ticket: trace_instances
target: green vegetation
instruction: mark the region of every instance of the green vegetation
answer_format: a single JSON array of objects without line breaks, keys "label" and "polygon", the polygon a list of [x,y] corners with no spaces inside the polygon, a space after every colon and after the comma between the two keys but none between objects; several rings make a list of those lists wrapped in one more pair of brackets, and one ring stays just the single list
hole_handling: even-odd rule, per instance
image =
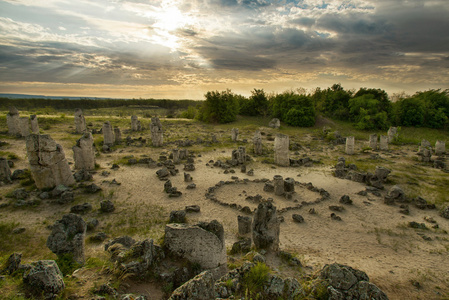
[{"label": "green vegetation", "polygon": [[236,95],[231,92],[231,90],[227,90],[219,93],[218,91],[207,92],[205,96],[206,100],[200,110],[198,115],[198,119],[204,122],[225,123],[234,122],[238,113],[238,103]]},{"label": "green vegetation", "polygon": [[249,297],[257,299],[256,297],[260,295],[263,290],[263,286],[267,282],[270,272],[270,268],[266,264],[258,262],[244,277],[243,280],[243,289]]}]

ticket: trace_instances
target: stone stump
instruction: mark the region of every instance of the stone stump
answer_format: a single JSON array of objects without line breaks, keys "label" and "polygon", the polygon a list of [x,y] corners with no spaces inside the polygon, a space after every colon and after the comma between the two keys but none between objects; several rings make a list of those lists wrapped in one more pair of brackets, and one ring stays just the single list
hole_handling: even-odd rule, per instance
[{"label": "stone stump", "polygon": [[284,191],[287,193],[291,193],[295,192],[295,181],[294,179],[289,177],[284,180]]},{"label": "stone stump", "polygon": [[182,160],[187,159],[188,155],[188,150],[186,149],[180,149],[179,152],[179,159]]},{"label": "stone stump", "polygon": [[180,163],[179,150],[180,149],[173,149],[172,152],[173,158],[173,162],[174,164],[178,164]]},{"label": "stone stump", "polygon": [[115,144],[121,144],[122,140],[121,132],[119,128],[118,127],[114,127],[114,140]]},{"label": "stone stump", "polygon": [[430,148],[431,146],[430,142],[425,139],[424,138],[421,142],[421,146],[426,148]]},{"label": "stone stump", "polygon": [[435,148],[435,155],[440,156],[445,154],[446,153],[445,150],[445,142],[443,141],[438,141],[440,140],[436,141]]},{"label": "stone stump", "polygon": [[31,128],[31,132],[34,134],[39,134],[39,129],[38,120],[36,115],[30,115]]},{"label": "stone stump", "polygon": [[63,277],[64,277],[57,264],[54,260],[41,260],[36,262],[31,263],[30,268],[24,272],[23,277],[23,282],[26,288],[32,292],[38,299],[42,298],[47,299],[56,299],[57,294],[59,294],[65,287]]},{"label": "stone stump", "polygon": [[389,137],[387,136],[381,135],[380,138],[380,142],[379,149],[382,151],[388,151],[388,149]]},{"label": "stone stump", "polygon": [[395,139],[397,139],[398,136],[397,127],[390,127],[387,133],[388,137],[388,143],[392,143]]},{"label": "stone stump", "polygon": [[107,122],[104,122],[102,130],[103,131],[104,141],[104,145],[111,146],[113,146],[115,141],[113,130],[111,125],[109,121],[105,121]]},{"label": "stone stump", "polygon": [[21,134],[20,127],[20,118],[19,111],[13,106],[9,108],[9,113],[7,114],[7,118],[8,134],[16,136]]},{"label": "stone stump", "polygon": [[62,219],[56,221],[52,227],[52,231],[47,240],[46,246],[54,253],[59,256],[67,254],[73,255],[73,259],[77,262],[83,265],[85,261],[84,247],[85,243],[84,240],[87,227],[86,223],[81,216],[71,213],[63,216]]},{"label": "stone stump", "polygon": [[354,151],[355,145],[355,140],[354,136],[350,136],[346,138],[346,145],[345,150],[346,154],[351,155],[352,155],[356,152]]},{"label": "stone stump", "polygon": [[94,143],[92,134],[86,131],[80,139],[78,139],[76,145],[72,148],[74,155],[75,169],[94,170],[95,168],[95,155],[93,143]]},{"label": "stone stump", "polygon": [[288,167],[290,163],[289,156],[289,136],[282,134],[276,134],[274,146],[275,150],[274,159],[276,164],[280,166],[283,166]]},{"label": "stone stump", "polygon": [[131,131],[141,131],[141,124],[136,115],[132,115],[134,116],[131,116]]},{"label": "stone stump", "polygon": [[377,134],[371,134],[369,138],[369,147],[373,150],[377,150],[377,141],[378,139]]},{"label": "stone stump", "polygon": [[30,124],[29,117],[20,117],[19,121],[20,135],[20,136],[25,137],[29,135],[30,133]]},{"label": "stone stump", "polygon": [[239,235],[244,236],[245,236],[251,233],[251,230],[252,218],[247,216],[240,216],[239,214],[238,219],[238,231]]},{"label": "stone stump", "polygon": [[158,117],[153,117],[152,119],[151,117],[150,129],[152,138],[152,142],[153,146],[157,147],[161,147],[163,144],[163,132],[162,125]]},{"label": "stone stump", "polygon": [[0,182],[11,183],[11,171],[8,162],[8,160],[4,158],[0,158]]},{"label": "stone stump", "polygon": [[284,194],[284,181],[282,176],[280,175],[276,175],[273,177],[273,181],[274,191],[275,195],[276,195],[280,196]]},{"label": "stone stump", "polygon": [[67,161],[62,147],[58,144],[48,135],[42,135],[30,134],[26,139],[26,143],[27,155],[29,160],[31,173],[38,189],[51,188],[61,184],[67,186],[75,184],[75,181]]},{"label": "stone stump", "polygon": [[276,208],[271,202],[263,202],[258,205],[255,213],[252,224],[252,233],[253,241],[257,249],[265,249],[275,251],[279,251],[279,243],[280,225],[279,221],[277,217]]},{"label": "stone stump", "polygon": [[231,139],[233,142],[237,142],[238,140],[239,133],[239,129],[237,128],[232,128],[231,133]]},{"label": "stone stump", "polygon": [[272,128],[279,129],[281,124],[280,125],[280,120],[278,118],[274,118],[269,122],[268,126]]},{"label": "stone stump", "polygon": [[203,268],[207,269],[211,269],[226,265],[227,261],[226,250],[224,238],[224,231],[221,224],[214,220],[213,222],[207,223],[203,222],[196,225],[179,224],[175,223],[166,225],[165,230],[165,238],[164,242],[167,249],[172,253],[178,256],[188,259],[190,262],[197,263]]},{"label": "stone stump", "polygon": [[75,126],[76,133],[84,133],[86,130],[86,122],[84,117],[83,112],[80,108],[76,108],[74,116]]},{"label": "stone stump", "polygon": [[254,154],[257,155],[262,155],[263,153],[262,139],[261,132],[258,130],[256,130],[253,140],[254,148]]}]

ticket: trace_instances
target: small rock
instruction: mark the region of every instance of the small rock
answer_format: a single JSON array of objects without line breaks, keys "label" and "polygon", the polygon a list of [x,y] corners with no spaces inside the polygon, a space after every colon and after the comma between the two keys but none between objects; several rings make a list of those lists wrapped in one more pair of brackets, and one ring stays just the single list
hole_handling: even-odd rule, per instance
[{"label": "small rock", "polygon": [[305,220],[304,219],[301,215],[297,214],[293,214],[292,217],[293,221],[299,223],[304,223]]},{"label": "small rock", "polygon": [[198,205],[189,205],[191,206],[186,206],[185,209],[186,212],[200,212],[200,206]]}]

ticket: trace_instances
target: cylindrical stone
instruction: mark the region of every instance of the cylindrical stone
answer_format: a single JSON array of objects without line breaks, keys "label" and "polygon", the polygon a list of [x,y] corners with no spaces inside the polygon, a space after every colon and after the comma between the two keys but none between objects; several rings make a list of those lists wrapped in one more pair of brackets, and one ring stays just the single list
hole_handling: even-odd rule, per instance
[{"label": "cylindrical stone", "polygon": [[444,155],[445,153],[445,142],[443,141],[438,141],[440,140],[436,141],[435,148],[435,153],[437,156]]},{"label": "cylindrical stone", "polygon": [[287,192],[294,192],[295,190],[295,181],[294,179],[289,177],[284,180],[284,191]]},{"label": "cylindrical stone", "polygon": [[350,136],[346,138],[346,146],[345,150],[346,154],[351,155],[355,154],[354,153],[355,144],[355,140],[354,136]]},{"label": "cylindrical stone", "polygon": [[246,235],[252,232],[251,231],[252,218],[247,216],[240,216],[239,214],[238,219],[238,231],[239,235]]},{"label": "cylindrical stone", "polygon": [[377,139],[377,134],[371,134],[369,138],[369,145],[372,150],[377,150],[377,143],[378,137]]},{"label": "cylindrical stone", "polygon": [[275,195],[277,195],[279,196],[284,194],[284,181],[282,176],[280,175],[275,175],[273,178],[274,191]]},{"label": "cylindrical stone", "polygon": [[289,136],[282,134],[276,134],[275,141],[275,150],[274,159],[276,164],[280,166],[284,166],[288,167],[290,165],[289,152]]},{"label": "cylindrical stone", "polygon": [[114,141],[115,141],[112,127],[109,121],[105,121],[107,122],[104,122],[102,130],[103,131],[104,139],[104,145],[106,145],[110,146],[114,145]]},{"label": "cylindrical stone", "polygon": [[381,135],[380,138],[380,143],[379,147],[381,151],[387,151],[388,149],[388,140],[389,140],[388,136]]}]

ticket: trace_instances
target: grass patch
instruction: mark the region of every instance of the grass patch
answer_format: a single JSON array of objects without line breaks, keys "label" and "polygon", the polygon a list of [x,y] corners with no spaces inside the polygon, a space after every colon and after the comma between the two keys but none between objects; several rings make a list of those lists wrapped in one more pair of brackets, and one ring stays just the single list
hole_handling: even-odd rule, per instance
[{"label": "grass patch", "polygon": [[245,292],[246,298],[252,298],[257,299],[262,295],[260,295],[263,291],[264,284],[268,281],[270,272],[270,268],[264,263],[259,262],[243,277],[243,289]]}]

